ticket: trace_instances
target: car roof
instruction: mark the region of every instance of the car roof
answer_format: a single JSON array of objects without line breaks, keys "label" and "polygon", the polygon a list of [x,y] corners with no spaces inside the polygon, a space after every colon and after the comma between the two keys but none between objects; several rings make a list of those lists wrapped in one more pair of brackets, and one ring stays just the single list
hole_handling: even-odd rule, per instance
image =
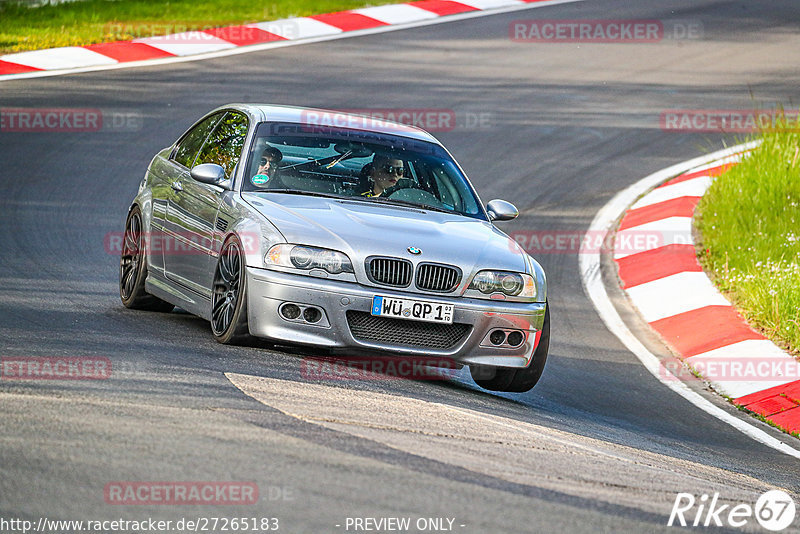
[{"label": "car roof", "polygon": [[[417,127],[386,120],[380,117],[378,111],[371,117],[364,115],[338,110],[331,110],[312,108],[265,104],[241,103],[232,103],[218,109],[238,109],[247,113],[258,122],[280,122],[310,124],[322,126],[339,126],[359,130],[400,136],[434,143],[440,145],[439,141],[429,133]],[[370,111],[365,109],[365,114]]]}]

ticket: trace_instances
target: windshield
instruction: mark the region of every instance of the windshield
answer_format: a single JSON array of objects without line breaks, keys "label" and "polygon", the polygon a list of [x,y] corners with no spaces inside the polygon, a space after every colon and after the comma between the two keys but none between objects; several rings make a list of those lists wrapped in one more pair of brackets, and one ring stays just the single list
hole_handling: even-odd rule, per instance
[{"label": "windshield", "polygon": [[248,157],[247,173],[241,191],[322,195],[374,202],[409,205],[468,216],[485,220],[485,215],[472,188],[453,160],[442,147],[434,143],[381,133],[341,128],[289,123],[260,123]]}]

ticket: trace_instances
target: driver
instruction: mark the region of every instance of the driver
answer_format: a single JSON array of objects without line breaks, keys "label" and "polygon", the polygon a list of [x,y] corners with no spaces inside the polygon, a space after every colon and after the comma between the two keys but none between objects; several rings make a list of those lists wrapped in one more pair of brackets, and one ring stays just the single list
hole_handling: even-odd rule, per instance
[{"label": "driver", "polygon": [[251,183],[257,187],[262,188],[268,187],[270,179],[275,176],[275,174],[278,169],[278,163],[282,160],[283,156],[281,152],[276,148],[268,146],[262,154],[256,174],[251,179]]},{"label": "driver", "polygon": [[362,196],[369,197],[377,197],[383,194],[385,190],[397,184],[399,179],[404,176],[404,166],[403,161],[394,157],[375,153],[372,163],[368,165],[368,181],[369,189],[359,194]]}]

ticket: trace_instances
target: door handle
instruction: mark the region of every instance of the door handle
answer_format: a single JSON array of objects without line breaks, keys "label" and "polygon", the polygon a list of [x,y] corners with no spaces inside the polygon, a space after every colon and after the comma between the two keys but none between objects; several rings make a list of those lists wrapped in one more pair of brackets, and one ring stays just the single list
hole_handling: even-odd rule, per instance
[{"label": "door handle", "polygon": [[183,191],[183,189],[182,185],[179,181],[175,181],[171,183],[171,187],[174,191],[179,192]]}]

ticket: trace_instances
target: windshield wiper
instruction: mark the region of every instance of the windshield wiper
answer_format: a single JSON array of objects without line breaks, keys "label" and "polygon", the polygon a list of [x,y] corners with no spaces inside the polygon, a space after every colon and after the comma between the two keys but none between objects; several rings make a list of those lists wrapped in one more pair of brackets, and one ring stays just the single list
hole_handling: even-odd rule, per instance
[{"label": "windshield wiper", "polygon": [[339,195],[293,189],[271,189],[260,191],[248,191],[251,193],[276,193],[300,195],[339,199],[339,200],[358,201],[380,203],[386,205],[399,205],[440,212],[450,214],[456,214],[461,215],[459,212],[403,200],[391,200],[374,197],[352,196]]},{"label": "windshield wiper", "polygon": [[269,190],[257,191],[251,191],[249,192],[262,193],[278,193],[300,195],[339,199],[344,198],[351,198],[349,197],[344,197],[340,195],[329,194],[325,193],[307,191],[295,189],[267,189]]},{"label": "windshield wiper", "polygon": [[401,205],[423,209],[452,214],[458,214],[457,212],[443,208],[435,207],[429,205],[418,203],[402,200],[397,200],[383,199],[376,197],[369,197],[365,199],[369,201],[392,205]]}]

